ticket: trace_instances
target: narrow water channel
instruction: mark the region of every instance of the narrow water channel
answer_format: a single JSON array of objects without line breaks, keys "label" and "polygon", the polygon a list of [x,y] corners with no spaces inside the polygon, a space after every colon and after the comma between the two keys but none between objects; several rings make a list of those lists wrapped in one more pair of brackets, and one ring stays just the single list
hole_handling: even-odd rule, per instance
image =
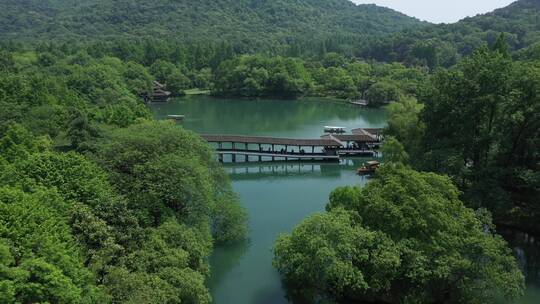
[{"label": "narrow water channel", "polygon": [[[277,272],[272,267],[272,246],[278,234],[288,232],[303,219],[311,214],[323,211],[329,194],[336,187],[350,185],[364,185],[368,180],[355,175],[355,169],[366,159],[350,159],[337,164],[307,163],[255,163],[228,165],[224,168],[229,172],[235,190],[239,195],[242,203],[248,211],[250,219],[250,229],[249,240],[243,243],[216,248],[211,260],[212,276],[208,282],[215,304],[272,304],[287,303]],[[202,134],[229,134],[270,136],[294,138],[320,138],[325,125],[345,127],[349,130],[360,127],[377,128],[385,126],[387,117],[383,110],[362,109],[355,106],[322,100],[277,101],[269,100],[231,100],[215,99],[204,96],[185,97],[166,104],[155,104],[151,106],[157,119],[173,114],[186,115],[186,120],[182,123],[184,127]],[[509,241],[528,278],[529,286],[526,297],[517,303],[524,304],[540,303],[540,246],[535,238],[507,230],[504,235]]]}]

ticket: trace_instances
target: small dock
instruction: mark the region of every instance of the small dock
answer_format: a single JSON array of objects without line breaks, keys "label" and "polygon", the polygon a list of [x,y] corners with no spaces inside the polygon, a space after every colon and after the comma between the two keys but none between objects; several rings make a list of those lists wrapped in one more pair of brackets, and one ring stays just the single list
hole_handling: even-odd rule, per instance
[{"label": "small dock", "polygon": [[313,162],[314,161],[337,162],[343,157],[352,156],[358,156],[375,157],[379,155],[378,148],[382,140],[382,130],[376,129],[371,129],[370,132],[365,129],[356,129],[356,134],[340,135],[334,135],[330,134],[324,135],[317,139],[295,139],[257,136],[229,135],[213,135],[209,134],[200,136],[205,140],[214,148],[220,162],[230,162],[234,163],[238,162],[299,161]]}]

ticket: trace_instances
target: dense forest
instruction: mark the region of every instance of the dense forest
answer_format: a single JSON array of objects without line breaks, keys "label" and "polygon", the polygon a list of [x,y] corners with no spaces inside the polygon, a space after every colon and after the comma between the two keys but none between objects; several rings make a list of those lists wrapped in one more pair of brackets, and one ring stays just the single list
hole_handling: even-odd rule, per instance
[{"label": "dense forest", "polygon": [[282,51],[293,41],[310,41],[313,36],[320,44],[329,39],[343,39],[345,43],[357,41],[368,35],[382,35],[401,30],[423,27],[425,23],[391,10],[371,5],[357,6],[346,0],[314,0],[272,1],[250,0],[241,1],[227,0],[198,0],[196,4],[188,0],[115,1],[107,0],[92,0],[82,1],[64,0],[26,1],[8,0],[0,2],[0,37],[4,39],[19,38],[44,40],[49,38],[67,40],[122,37],[126,38],[150,37],[175,40],[183,42],[204,41],[229,41],[244,51]]},{"label": "dense forest", "polygon": [[149,111],[135,93],[150,87],[153,79],[144,67],[112,57],[94,58],[77,54],[59,60],[47,54],[16,54],[2,53],[0,84],[0,206],[1,211],[0,226],[0,297],[4,303],[149,303],[207,303],[211,301],[205,282],[210,272],[207,259],[214,244],[242,240],[246,232],[246,216],[230,186],[227,176],[214,159],[209,147],[196,135],[169,123],[152,121]]},{"label": "dense forest", "polygon": [[509,6],[484,15],[467,18],[453,24],[430,25],[419,30],[408,30],[385,37],[373,39],[356,55],[383,61],[397,61],[409,64],[423,64],[433,68],[439,66],[449,67],[455,64],[463,56],[471,55],[473,51],[487,43],[491,45],[496,41],[500,33],[505,33],[507,42],[511,50],[516,51],[535,46],[540,40],[540,25],[538,21],[540,4],[537,0],[519,0]]},{"label": "dense forest", "polygon": [[152,92],[156,80],[178,96],[195,89],[222,97],[293,99],[308,96],[366,100],[373,106],[386,106],[389,116],[383,153],[387,162],[364,189],[347,187],[334,190],[325,211],[305,219],[291,233],[279,236],[274,248],[274,265],[281,275],[290,299],[299,303],[489,303],[501,297],[509,301],[523,295],[524,278],[506,242],[497,234],[497,227],[505,226],[540,233],[540,95],[540,5],[535,0],[522,0],[494,12],[447,25],[432,25],[374,5],[355,5],[345,0],[263,1],[153,1],[70,0],[24,1],[6,0],[0,6],[0,303],[212,303],[206,282],[211,273],[209,262],[214,246],[246,239],[248,216],[233,191],[228,176],[214,158],[210,147],[196,134],[169,122],[156,122],[141,97]]},{"label": "dense forest", "polygon": [[512,50],[521,50],[532,46],[540,40],[540,26],[537,20],[540,3],[535,0],[521,0],[491,13],[468,18],[453,24],[431,24],[411,18],[391,10],[371,5],[355,5],[347,0],[271,1],[231,1],[227,0],[211,1],[198,1],[196,6],[189,1],[156,0],[148,1],[120,1],[100,0],[76,1],[68,0],[22,1],[9,0],[0,2],[0,37],[4,41],[48,42],[52,40],[75,44],[85,41],[109,41],[119,39],[136,40],[152,38],[162,42],[178,42],[184,44],[228,44],[236,54],[256,53],[296,57],[321,56],[328,52],[336,52],[351,58],[359,58],[390,62],[400,62],[410,65],[424,65],[433,68],[440,66],[448,67],[454,65],[462,56],[470,55],[476,49],[486,43],[492,44],[501,32],[507,33],[507,40]]}]

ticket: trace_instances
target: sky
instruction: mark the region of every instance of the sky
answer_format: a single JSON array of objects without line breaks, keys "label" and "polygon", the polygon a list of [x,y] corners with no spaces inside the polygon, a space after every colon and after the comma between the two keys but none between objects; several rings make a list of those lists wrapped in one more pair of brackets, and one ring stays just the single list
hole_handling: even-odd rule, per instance
[{"label": "sky", "polygon": [[351,0],[358,4],[366,4],[373,3],[382,6],[388,7],[414,17],[435,23],[451,23],[456,22],[468,16],[474,16],[478,14],[490,12],[497,8],[505,7],[516,0]]}]

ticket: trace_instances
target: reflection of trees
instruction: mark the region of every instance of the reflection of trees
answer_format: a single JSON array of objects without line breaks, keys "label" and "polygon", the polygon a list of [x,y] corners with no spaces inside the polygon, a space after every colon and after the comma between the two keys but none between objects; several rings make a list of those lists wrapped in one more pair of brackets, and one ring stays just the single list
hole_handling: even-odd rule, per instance
[{"label": "reflection of trees", "polygon": [[238,242],[231,244],[224,245],[220,245],[216,246],[212,255],[210,258],[211,271],[212,275],[210,277],[207,282],[207,286],[212,290],[214,286],[219,286],[226,274],[239,264],[240,259],[244,256],[250,245],[250,243],[247,239],[246,241]]},{"label": "reflection of trees", "polygon": [[[297,129],[301,126],[309,123],[329,121],[338,119],[346,121],[361,118],[369,124],[380,125],[386,121],[386,114],[384,110],[361,109],[347,104],[341,104],[336,102],[311,100],[307,101],[299,100],[295,101],[285,100],[267,100],[247,102],[243,100],[233,99],[217,99],[206,96],[199,96],[195,97],[189,97],[165,104],[155,105],[151,107],[158,117],[162,118],[169,114],[187,114],[186,126],[205,133],[216,133],[220,130],[225,130],[229,133],[239,133],[264,134],[270,132],[277,132]],[[196,119],[196,121],[189,120]]]},{"label": "reflection of trees", "polygon": [[506,239],[513,251],[526,277],[527,282],[533,285],[540,287],[540,243],[536,237],[525,233],[508,229],[499,229],[499,233]]}]

